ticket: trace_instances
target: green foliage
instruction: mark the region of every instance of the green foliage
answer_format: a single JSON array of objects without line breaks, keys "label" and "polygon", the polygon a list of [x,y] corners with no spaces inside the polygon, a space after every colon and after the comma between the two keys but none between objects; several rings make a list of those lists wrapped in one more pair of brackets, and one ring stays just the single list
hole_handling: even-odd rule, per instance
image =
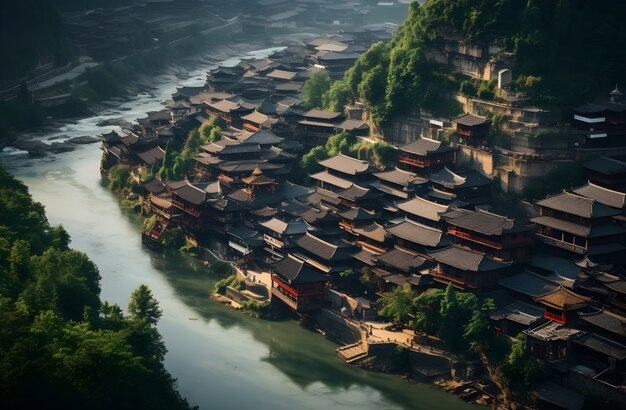
[{"label": "green foliage", "polygon": [[163,366],[165,347],[154,325],[157,318],[151,310],[128,308],[137,318],[147,311],[149,320],[126,319],[118,306],[100,302],[100,276],[97,268],[83,253],[68,249],[70,237],[62,227],[50,227],[41,206],[33,201],[24,185],[10,176],[0,166],[0,370],[0,400],[5,408],[176,409],[190,408],[174,389],[175,383]]},{"label": "green foliage", "polygon": [[141,284],[131,295],[131,299],[128,306],[128,310],[132,319],[143,321],[151,325],[156,325],[156,324],[162,315],[162,311],[159,307],[158,301],[154,298],[150,289],[145,284]]},{"label": "green foliage", "polygon": [[258,317],[263,317],[268,315],[270,311],[271,304],[269,300],[262,302],[258,302],[253,300],[249,300],[242,303],[242,309],[245,311],[254,313]]},{"label": "green foliage", "polygon": [[211,131],[208,139],[210,143],[211,142],[216,142],[222,139],[221,131],[223,129],[219,126],[215,126]]},{"label": "green foliage", "polygon": [[331,79],[326,71],[319,71],[312,74],[306,82],[304,83],[302,96],[303,98],[303,104],[305,108],[319,108],[323,106],[323,95],[328,92],[331,86]]},{"label": "green foliage", "polygon": [[381,299],[382,309],[378,312],[382,317],[395,323],[402,324],[409,322],[409,316],[412,312],[413,308],[413,301],[417,295],[411,289],[409,284],[403,286],[399,286],[387,297]]},{"label": "green foliage", "polygon": [[397,159],[397,151],[395,147],[390,144],[378,142],[372,145],[373,158],[375,163],[381,166],[387,166],[391,165],[395,163]]},{"label": "green foliage", "polygon": [[513,389],[519,389],[523,388],[530,389],[538,382],[542,380],[545,376],[546,371],[542,364],[530,357],[526,353],[526,334],[520,333],[516,338],[512,345],[511,350],[505,361],[498,366],[497,371],[506,386]]},{"label": "green foliage", "polygon": [[334,82],[328,91],[323,94],[322,99],[323,108],[328,111],[339,112],[343,111],[345,106],[347,105],[351,98],[351,93],[348,84],[344,80],[340,80]]},{"label": "green foliage", "polygon": [[468,80],[466,80],[460,83],[459,91],[463,96],[468,97],[472,97],[476,96],[477,90],[473,83]]},{"label": "green foliage", "polygon": [[173,249],[177,250],[185,244],[185,235],[184,230],[180,227],[173,228],[167,228],[161,235],[159,239],[162,245],[166,248]]},{"label": "green foliage", "polygon": [[357,273],[352,269],[348,269],[339,273],[339,276],[343,278],[346,278],[351,279],[355,277]]},{"label": "green foliage", "polygon": [[157,174],[157,177],[163,181],[171,180],[173,176],[173,168],[175,161],[175,155],[172,151],[171,145],[169,141],[168,141],[162,161],[162,165]]},{"label": "green foliage", "polygon": [[245,290],[245,281],[241,279],[238,279],[236,274],[233,274],[219,281],[214,285],[214,293],[221,294],[225,294],[227,287],[231,287],[237,290]]},{"label": "green foliage", "polygon": [[130,170],[128,166],[124,165],[116,165],[111,167],[109,171],[109,188],[116,191],[120,191],[130,186],[130,181],[129,183],[130,175]]},{"label": "green foliage", "polygon": [[219,261],[214,261],[209,267],[209,271],[210,273],[215,275],[222,276],[231,275],[233,272],[233,268],[231,264],[227,262]]}]

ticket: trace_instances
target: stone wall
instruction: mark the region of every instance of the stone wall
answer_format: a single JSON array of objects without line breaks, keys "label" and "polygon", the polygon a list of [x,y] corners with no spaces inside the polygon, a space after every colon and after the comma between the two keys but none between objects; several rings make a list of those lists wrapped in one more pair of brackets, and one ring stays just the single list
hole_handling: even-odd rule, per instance
[{"label": "stone wall", "polygon": [[494,175],[494,155],[493,153],[469,146],[462,145],[458,145],[457,156],[457,166],[459,169],[468,168],[473,169],[490,178]]},{"label": "stone wall", "polygon": [[357,325],[351,322],[337,314],[325,309],[321,309],[315,313],[315,322],[326,332],[326,336],[332,340],[336,341],[343,344],[350,344],[359,342],[365,339],[364,335],[364,331],[360,329]]},{"label": "stone wall", "polygon": [[619,408],[626,408],[626,394],[622,391],[603,382],[594,379],[574,371],[569,371],[564,377],[563,384],[567,387],[583,393],[609,400]]}]

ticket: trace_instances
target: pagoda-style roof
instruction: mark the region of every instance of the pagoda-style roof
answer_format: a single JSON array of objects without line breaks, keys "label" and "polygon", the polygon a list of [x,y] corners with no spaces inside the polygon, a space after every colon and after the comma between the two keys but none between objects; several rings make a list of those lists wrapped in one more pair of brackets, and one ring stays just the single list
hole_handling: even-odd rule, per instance
[{"label": "pagoda-style roof", "polygon": [[572,193],[567,192],[552,196],[537,202],[537,205],[555,210],[589,219],[590,218],[599,218],[617,215],[621,213],[620,210],[615,209],[603,204],[596,199],[588,198]]},{"label": "pagoda-style roof", "polygon": [[352,252],[348,252],[346,248],[351,247],[347,242],[340,242],[336,244],[323,240],[308,232],[298,238],[293,242],[300,248],[309,252],[310,254],[318,256],[326,261],[340,261],[350,259]]},{"label": "pagoda-style roof", "polygon": [[155,147],[148,150],[137,154],[137,155],[142,161],[148,165],[152,165],[156,161],[162,159],[165,153],[163,149],[158,146]]},{"label": "pagoda-style roof", "polygon": [[367,123],[361,120],[349,119],[347,119],[340,124],[335,127],[337,128],[346,131],[350,131],[365,130],[369,129],[369,127]]},{"label": "pagoda-style roof", "polygon": [[456,173],[445,167],[442,170],[429,174],[428,179],[434,183],[439,184],[445,187],[454,189],[457,188],[469,188],[490,185],[494,181],[474,171],[468,171]]},{"label": "pagoda-style roof", "polygon": [[626,193],[613,190],[588,182],[586,185],[573,189],[573,192],[579,195],[592,199],[594,199],[601,203],[610,207],[623,210],[626,209]]},{"label": "pagoda-style roof", "polygon": [[583,163],[582,165],[587,169],[594,172],[605,175],[613,175],[626,174],[626,162],[615,159],[609,157],[601,156],[594,159]]},{"label": "pagoda-style roof", "polygon": [[280,121],[276,118],[273,118],[261,113],[257,111],[250,112],[251,113],[241,117],[242,120],[250,122],[261,126],[270,127]]},{"label": "pagoda-style roof", "polygon": [[245,136],[241,140],[242,142],[263,145],[276,145],[282,143],[284,139],[276,135],[270,131],[263,130],[250,135]]},{"label": "pagoda-style roof", "polygon": [[340,198],[345,199],[351,201],[356,201],[363,200],[380,198],[381,194],[372,190],[358,186],[354,184],[348,188],[344,190],[338,191],[337,194]]},{"label": "pagoda-style roof", "polygon": [[158,178],[154,178],[149,182],[143,184],[143,188],[147,191],[153,194],[159,194],[163,192],[166,188],[165,184],[160,180]]},{"label": "pagoda-style roof", "polygon": [[435,203],[420,197],[415,197],[409,200],[401,202],[396,202],[397,207],[401,210],[409,214],[433,221],[437,222],[441,220],[441,216],[448,211],[449,207],[448,206]]},{"label": "pagoda-style roof", "polygon": [[482,210],[466,213],[457,217],[448,219],[448,224],[487,235],[492,235],[499,236],[506,233],[526,232],[531,230],[533,226],[516,224],[516,220]]},{"label": "pagoda-style roof", "polygon": [[333,112],[325,111],[317,109],[312,109],[302,114],[302,116],[306,118],[326,121],[330,121],[337,120],[344,115],[340,112]]},{"label": "pagoda-style roof", "polygon": [[268,221],[259,223],[259,224],[267,229],[277,233],[281,235],[291,235],[302,234],[308,231],[311,227],[305,222],[301,219],[295,220],[297,221],[287,222],[283,221],[274,217]]},{"label": "pagoda-style roof", "polygon": [[449,245],[450,241],[441,230],[429,227],[415,222],[408,219],[405,219],[404,221],[392,226],[387,227],[387,231],[394,236],[407,241],[423,246],[435,248]]},{"label": "pagoda-style roof", "polygon": [[509,267],[512,263],[499,262],[482,253],[460,247],[455,244],[449,247],[429,252],[428,255],[438,262],[464,271],[480,272],[487,271],[492,271]]},{"label": "pagoda-style roof", "polygon": [[319,162],[321,166],[349,175],[356,175],[369,173],[373,168],[368,161],[361,160],[339,153],[338,155]]},{"label": "pagoda-style roof", "polygon": [[594,237],[600,237],[618,235],[626,232],[626,229],[617,224],[608,223],[595,226],[589,226],[552,217],[546,216],[539,216],[531,219],[531,222],[572,234],[578,236],[587,238]]},{"label": "pagoda-style roof", "polygon": [[589,333],[579,338],[573,340],[574,343],[580,346],[582,346],[588,349],[613,358],[621,362],[622,361],[626,360],[626,347],[622,344],[594,333]]},{"label": "pagoda-style roof", "polygon": [[577,294],[572,291],[567,289],[560,285],[556,290],[541,296],[535,297],[535,301],[550,307],[561,310],[574,310],[584,308],[592,304],[593,298],[582,296]]},{"label": "pagoda-style roof", "polygon": [[248,185],[268,185],[273,184],[275,180],[264,175],[261,169],[257,166],[250,176],[242,179],[242,183],[243,182]]},{"label": "pagoda-style roof", "polygon": [[405,250],[395,248],[376,257],[375,260],[379,263],[399,270],[405,273],[411,273],[417,271],[425,265],[426,259],[418,255]]},{"label": "pagoda-style roof", "polygon": [[529,304],[521,301],[514,301],[514,302],[500,309],[494,311],[489,314],[490,319],[496,321],[505,319],[525,326],[531,326],[543,320],[544,320],[544,312],[545,310],[538,306]]},{"label": "pagoda-style roof", "polygon": [[606,106],[590,103],[588,102],[580,106],[573,108],[573,111],[578,114],[584,114],[582,115],[588,114],[601,114],[605,113],[606,109]]},{"label": "pagoda-style roof", "polygon": [[284,70],[277,70],[279,69],[269,72],[266,76],[269,78],[287,81],[293,80],[296,76],[297,72],[286,71]]},{"label": "pagoda-style roof", "polygon": [[271,269],[278,275],[286,279],[291,284],[297,284],[321,282],[326,281],[326,276],[322,274],[303,261],[289,254],[287,257],[271,265]]},{"label": "pagoda-style roof", "polygon": [[371,212],[367,211],[360,207],[356,207],[345,211],[339,212],[338,215],[342,218],[352,221],[367,221],[375,219],[375,214]]},{"label": "pagoda-style roof", "polygon": [[530,272],[522,272],[514,275],[499,279],[498,284],[503,287],[531,297],[541,296],[552,292],[557,289],[558,286],[538,275],[536,275]]},{"label": "pagoda-style roof", "polygon": [[104,133],[100,135],[102,139],[105,143],[112,143],[121,141],[120,137],[121,137],[119,133],[113,130],[108,133]]},{"label": "pagoda-style roof", "polygon": [[396,168],[392,169],[381,172],[375,173],[372,175],[383,181],[389,182],[398,185],[406,187],[410,184],[419,185],[429,182],[424,178],[419,177],[414,173]]},{"label": "pagoda-style roof", "polygon": [[579,313],[579,316],[582,321],[587,323],[592,326],[616,335],[626,340],[626,317],[604,310],[600,310],[590,313]]},{"label": "pagoda-style roof", "polygon": [[352,186],[352,182],[348,180],[344,179],[332,174],[327,171],[324,171],[310,175],[310,178],[330,184],[338,187],[344,189],[346,189]]},{"label": "pagoda-style roof", "polygon": [[356,234],[380,243],[384,243],[391,235],[385,230],[385,228],[377,223],[374,223],[362,228],[353,228],[353,232]]},{"label": "pagoda-style roof", "polygon": [[488,122],[487,118],[473,115],[468,113],[468,114],[463,115],[452,119],[451,121],[454,123],[469,127],[473,127],[482,125]]},{"label": "pagoda-style roof", "polygon": [[179,188],[174,190],[174,194],[184,200],[192,204],[196,205],[200,205],[204,203],[207,196],[207,192],[187,182],[187,183]]},{"label": "pagoda-style roof", "polygon": [[421,137],[419,138],[405,145],[398,147],[399,151],[411,154],[422,156],[427,156],[431,154],[440,154],[444,153],[453,152],[457,149],[448,146],[439,141],[434,140]]},{"label": "pagoda-style roof", "polygon": [[578,266],[584,269],[593,269],[599,266],[599,264],[594,262],[587,256],[585,256],[582,260],[578,261],[575,262],[576,266]]}]

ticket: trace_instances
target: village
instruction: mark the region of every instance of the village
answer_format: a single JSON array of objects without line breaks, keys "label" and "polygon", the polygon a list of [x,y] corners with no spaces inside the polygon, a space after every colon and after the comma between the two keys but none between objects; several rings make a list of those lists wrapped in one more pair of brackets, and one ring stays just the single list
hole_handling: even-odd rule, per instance
[{"label": "village", "polygon": [[[506,90],[512,75],[503,65],[490,67],[490,79],[497,78],[500,101],[492,102],[464,98],[465,114],[449,118],[424,113],[409,125],[406,120],[386,133],[372,122],[366,107],[356,104],[336,113],[303,106],[303,91],[308,80],[321,71],[338,80],[373,43],[390,39],[395,27],[380,23],[316,38],[305,44],[289,46],[265,59],[246,60],[210,71],[203,87],[180,87],[161,111],[149,113],[130,129],[102,134],[103,171],[122,166],[128,168],[142,208],[157,219],[141,236],[147,247],[160,248],[167,233],[179,229],[190,242],[234,264],[245,289],[227,288],[226,296],[237,303],[272,300],[301,317],[314,317],[321,330],[344,344],[337,353],[348,362],[357,364],[391,346],[402,345],[411,352],[424,380],[455,379],[459,395],[493,404],[493,385],[485,385],[487,371],[479,362],[450,367],[450,357],[436,340],[410,330],[381,326],[378,314],[382,299],[390,297],[397,288],[409,288],[418,295],[449,287],[495,302],[488,319],[493,332],[510,339],[526,334],[527,355],[545,364],[550,379],[537,390],[537,403],[558,408],[581,408],[582,390],[626,406],[626,201],[626,159],[618,148],[626,132],[626,101],[617,87],[605,99],[574,108],[569,125],[557,124],[548,113],[534,110]],[[588,182],[512,210],[502,202],[503,193],[519,193],[558,163],[559,158],[582,163]],[[155,172],[184,147],[189,134],[208,123],[212,134],[193,153],[191,170],[181,175]],[[313,158],[312,172],[302,176],[301,158],[314,148],[338,143],[364,147],[354,156],[346,149],[329,150],[327,158]],[[515,133],[506,149],[488,142],[494,114],[509,113],[504,128]],[[573,135],[562,148],[562,140],[530,146],[526,128]],[[385,148],[391,155],[376,155],[372,146]],[[485,65],[494,60],[485,55]]]}]

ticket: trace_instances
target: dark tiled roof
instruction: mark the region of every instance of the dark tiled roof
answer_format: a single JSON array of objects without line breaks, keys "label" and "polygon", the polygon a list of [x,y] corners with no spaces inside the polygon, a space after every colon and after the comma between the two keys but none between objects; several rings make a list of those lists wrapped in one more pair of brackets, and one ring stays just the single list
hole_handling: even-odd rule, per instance
[{"label": "dark tiled roof", "polygon": [[538,275],[535,275],[529,272],[524,272],[504,278],[501,278],[498,282],[502,287],[513,290],[528,296],[533,297],[540,296],[551,292],[557,289],[558,286],[542,278]]},{"label": "dark tiled roof", "polygon": [[336,128],[348,131],[360,130],[364,130],[369,128],[369,126],[364,121],[360,120],[347,119],[347,120],[336,126]]},{"label": "dark tiled roof", "polygon": [[338,187],[345,189],[349,188],[352,184],[352,182],[348,180],[341,178],[331,174],[327,171],[323,171],[318,173],[310,175],[310,178],[320,181],[325,182]]},{"label": "dark tiled roof", "polygon": [[380,255],[375,258],[378,262],[406,273],[414,272],[423,267],[426,262],[425,258],[419,256],[404,250],[398,249],[394,249]]},{"label": "dark tiled roof", "polygon": [[426,179],[419,177],[416,174],[396,168],[394,169],[372,174],[378,179],[402,186],[407,186],[411,183],[418,185],[426,183],[427,181]]},{"label": "dark tiled roof", "polygon": [[478,126],[486,123],[487,121],[486,117],[481,117],[470,114],[466,114],[452,119],[452,122],[455,123],[467,126]]},{"label": "dark tiled roof", "polygon": [[425,226],[407,219],[407,220],[387,228],[388,232],[397,237],[411,242],[420,245],[428,247],[439,247],[448,245],[451,243],[441,230]]},{"label": "dark tiled roof", "polygon": [[321,166],[341,172],[350,175],[356,175],[370,172],[372,169],[368,161],[359,160],[340,153],[335,156],[319,162]]},{"label": "dark tiled roof", "polygon": [[340,112],[332,112],[324,111],[317,109],[311,109],[303,114],[303,117],[307,118],[311,118],[323,120],[336,120],[344,115]]},{"label": "dark tiled roof", "polygon": [[339,197],[350,201],[354,201],[370,199],[380,198],[381,194],[372,190],[358,186],[359,185],[353,185],[348,188],[344,190],[338,191],[337,194]]},{"label": "dark tiled roof", "polygon": [[609,332],[626,339],[626,318],[611,312],[601,310],[593,313],[579,313],[581,320],[591,325]]},{"label": "dark tiled roof", "polygon": [[626,173],[626,162],[622,161],[612,158],[602,156],[584,163],[583,164],[584,167],[590,170],[601,174],[608,175],[619,174]]},{"label": "dark tiled roof", "polygon": [[375,218],[375,214],[374,214],[363,209],[363,208],[358,207],[356,208],[352,208],[348,210],[338,213],[339,217],[352,221],[363,221],[372,220]]},{"label": "dark tiled roof", "polygon": [[593,333],[589,333],[579,338],[574,339],[574,343],[589,349],[606,355],[614,358],[619,361],[626,360],[626,346]]},{"label": "dark tiled roof", "polygon": [[596,200],[571,193],[566,192],[564,193],[552,196],[537,202],[538,205],[585,218],[594,218],[619,215],[620,211],[605,205]]},{"label": "dark tiled roof", "polygon": [[472,212],[453,218],[447,220],[449,224],[473,231],[482,233],[486,235],[501,235],[504,233],[511,233],[518,232],[529,231],[533,228],[530,226],[523,226],[515,223],[515,219],[511,219],[485,211],[480,210],[478,211]]},{"label": "dark tiled roof", "polygon": [[145,184],[143,184],[143,188],[149,192],[154,194],[158,194],[164,191],[166,187],[159,179],[155,178],[153,180]]},{"label": "dark tiled roof", "polygon": [[380,225],[376,223],[372,224],[362,228],[353,228],[353,232],[358,235],[363,237],[368,238],[380,243],[384,243],[390,236],[388,232]]},{"label": "dark tiled roof", "polygon": [[592,298],[585,297],[577,294],[576,293],[561,286],[551,292],[534,298],[536,302],[558,309],[572,310],[582,308],[590,305]]},{"label": "dark tiled roof", "polygon": [[198,188],[188,183],[179,188],[174,191],[174,194],[179,197],[186,201],[195,205],[200,205],[204,203],[206,198],[207,194],[204,190]]},{"label": "dark tiled roof", "polygon": [[158,146],[143,152],[137,154],[140,159],[145,163],[151,166],[154,162],[163,158],[165,151]]},{"label": "dark tiled roof", "polygon": [[349,244],[341,242],[337,244],[334,244],[321,239],[307,232],[303,235],[297,238],[294,242],[296,245],[314,255],[318,256],[327,261],[340,261],[349,259],[351,257],[351,253],[346,250],[350,248]]},{"label": "dark tiled roof", "polygon": [[281,220],[274,217],[268,221],[259,223],[262,226],[270,230],[280,234],[289,235],[302,234],[308,231],[310,227],[304,221],[300,220],[290,222],[286,222]]},{"label": "dark tiled roof", "polygon": [[434,154],[451,152],[456,151],[456,149],[448,146],[439,141],[419,137],[418,139],[407,144],[402,146],[398,147],[398,150],[408,153],[423,156],[427,156],[430,154]]},{"label": "dark tiled roof", "polygon": [[501,309],[495,310],[489,314],[490,319],[495,320],[499,320],[506,319],[519,324],[526,326],[534,325],[543,320],[545,309],[539,306],[526,303],[519,301],[515,301]]},{"label": "dark tiled roof", "polygon": [[445,166],[443,169],[437,172],[429,174],[428,179],[434,183],[450,188],[467,188],[483,186],[492,184],[492,180],[474,171],[469,171],[454,173]]},{"label": "dark tiled roof", "polygon": [[305,283],[322,282],[327,278],[303,261],[290,255],[287,256],[287,257],[271,265],[271,269],[277,274],[288,280],[292,284]]},{"label": "dark tiled roof", "polygon": [[505,268],[511,265],[508,263],[499,262],[481,253],[477,252],[454,245],[438,250],[429,252],[429,256],[435,259],[437,262],[463,270],[476,272],[483,271],[490,271]]},{"label": "dark tiled roof", "polygon": [[599,202],[610,207],[620,209],[626,208],[626,193],[621,192],[602,187],[589,182],[586,185],[573,189],[573,192],[577,194],[588,198],[595,199]]},{"label": "dark tiled roof", "polygon": [[427,200],[420,197],[415,197],[409,200],[401,202],[396,202],[396,204],[400,210],[404,211],[409,214],[429,220],[438,222],[441,218],[442,214],[448,211],[449,207],[445,205],[441,205]]},{"label": "dark tiled roof", "polygon": [[532,222],[579,236],[584,237],[597,237],[617,235],[625,232],[626,229],[616,224],[609,224],[611,223],[591,227],[547,216],[540,216],[531,219]]}]

